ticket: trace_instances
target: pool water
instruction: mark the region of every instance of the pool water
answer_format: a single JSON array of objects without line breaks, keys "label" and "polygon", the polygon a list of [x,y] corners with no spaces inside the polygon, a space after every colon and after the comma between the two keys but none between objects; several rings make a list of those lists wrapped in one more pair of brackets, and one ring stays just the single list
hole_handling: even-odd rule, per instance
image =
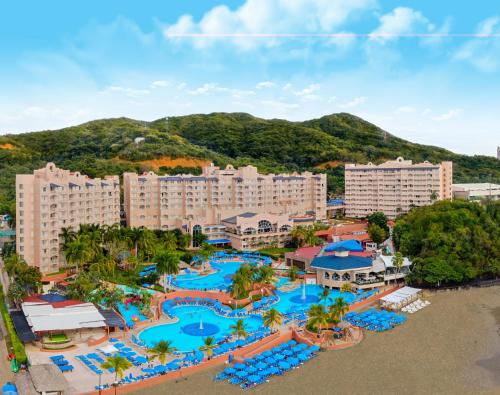
[{"label": "pool water", "polygon": [[207,275],[201,275],[197,273],[190,272],[192,273],[178,275],[172,282],[172,284],[182,289],[201,290],[212,290],[216,289],[221,290],[226,290],[231,284],[233,275],[243,263],[238,261],[224,261],[222,262],[212,262],[211,266],[215,271],[214,273]]},{"label": "pool water", "polygon": [[[200,319],[204,329],[209,327],[211,335],[218,341],[232,333],[230,327],[239,319],[223,317],[216,314],[211,308],[203,306],[179,306],[173,308],[174,315],[178,317],[180,321],[169,324],[164,324],[150,327],[140,332],[138,336],[148,347],[152,347],[160,340],[165,340],[172,341],[172,346],[177,348],[180,351],[191,351],[199,348],[203,343],[205,332],[199,333],[196,329],[200,327]],[[243,319],[247,333],[253,332],[262,327],[263,321],[259,316],[250,316]]]},{"label": "pool water", "polygon": [[117,306],[119,312],[125,320],[127,324],[129,327],[133,327],[135,324],[133,320],[132,321],[132,317],[137,316],[139,319],[139,321],[143,321],[148,319],[147,317],[142,314],[141,313],[138,307],[134,305],[131,303],[129,303],[127,308],[124,303],[119,303]]},{"label": "pool water", "polygon": [[[301,286],[292,291],[285,292],[277,291],[276,292],[280,299],[277,303],[268,308],[275,308],[285,315],[291,312],[305,310],[309,309],[312,304],[320,303],[319,296],[323,289],[321,286],[314,284],[308,284],[305,286],[306,290],[306,300],[302,299],[303,287]],[[328,306],[334,302],[336,298],[343,297],[346,302],[350,304],[354,301],[355,295],[349,292],[341,292],[337,290],[331,290],[329,298],[330,300],[320,302]]]}]

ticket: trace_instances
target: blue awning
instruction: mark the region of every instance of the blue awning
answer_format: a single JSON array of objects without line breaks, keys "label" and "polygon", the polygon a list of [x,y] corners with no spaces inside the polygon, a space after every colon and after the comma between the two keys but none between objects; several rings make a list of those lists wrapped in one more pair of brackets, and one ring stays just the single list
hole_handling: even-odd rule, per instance
[{"label": "blue awning", "polygon": [[324,249],[325,252],[342,251],[347,251],[360,252],[364,251],[360,243],[356,240],[343,240],[345,241],[334,242],[327,245]]},{"label": "blue awning", "polygon": [[211,244],[224,244],[231,243],[231,240],[229,239],[216,239],[212,240],[206,240],[206,243]]}]

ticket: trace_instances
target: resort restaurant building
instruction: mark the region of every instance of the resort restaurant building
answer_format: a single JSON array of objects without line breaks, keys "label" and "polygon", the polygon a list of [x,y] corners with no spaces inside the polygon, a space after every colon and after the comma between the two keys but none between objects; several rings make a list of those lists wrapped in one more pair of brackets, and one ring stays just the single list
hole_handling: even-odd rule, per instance
[{"label": "resort restaurant building", "polygon": [[452,162],[442,162],[438,165],[427,162],[413,164],[411,160],[406,160],[399,156],[396,160],[387,162],[377,165],[370,162],[366,165],[350,164],[345,164],[345,195],[346,217],[364,217],[378,211],[384,212],[388,218],[394,219],[399,215],[407,212],[413,207],[423,206],[432,204],[434,200],[452,199]]},{"label": "resort restaurant building", "polygon": [[18,255],[26,261],[29,265],[38,267],[42,273],[51,273],[56,272],[65,264],[64,257],[61,251],[61,242],[60,235],[63,228],[78,229],[80,224],[112,225],[120,222],[120,185],[118,176],[107,176],[103,179],[98,178],[92,179],[78,172],[72,172],[58,168],[52,163],[48,163],[43,169],[35,170],[33,174],[16,174],[16,248]]},{"label": "resort restaurant building", "polygon": [[284,247],[286,243],[290,240],[290,233],[294,223],[287,214],[276,215],[270,214],[259,214],[251,212],[246,212],[239,215],[234,216],[221,220],[225,228],[226,235],[233,248],[240,250],[253,250],[268,246]]},{"label": "resort restaurant building", "polygon": [[285,174],[260,174],[255,166],[247,166],[236,169],[230,164],[224,169],[211,165],[203,168],[201,175],[184,174],[160,176],[151,171],[140,175],[133,173],[124,173],[124,207],[128,226],[135,227],[143,226],[150,229],[181,229],[190,234],[206,230],[210,240],[224,239],[223,220],[250,212],[260,215],[292,216],[313,215],[317,221],[326,219],[326,175],[308,172]]}]

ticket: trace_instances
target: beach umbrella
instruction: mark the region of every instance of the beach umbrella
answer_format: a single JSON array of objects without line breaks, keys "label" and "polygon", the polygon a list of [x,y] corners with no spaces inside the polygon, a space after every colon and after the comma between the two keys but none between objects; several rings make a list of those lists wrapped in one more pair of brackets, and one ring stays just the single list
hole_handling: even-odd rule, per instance
[{"label": "beach umbrella", "polygon": [[234,366],[235,369],[240,370],[244,369],[246,366],[245,364],[241,363],[236,363]]},{"label": "beach umbrella", "polygon": [[269,373],[273,375],[279,373],[279,369],[277,367],[273,366],[269,368]]},{"label": "beach umbrella", "polygon": [[[313,351],[311,352],[316,352],[320,350],[320,347],[316,345],[314,345],[310,347],[309,346],[309,350]],[[306,347],[307,349],[307,346]]]},{"label": "beach umbrella", "polygon": [[257,369],[258,368],[260,370],[261,370],[265,369],[268,365],[262,362],[260,362],[255,365]]},{"label": "beach umbrella", "polygon": [[249,366],[245,369],[245,373],[246,372],[250,374],[252,374],[258,371],[259,370],[255,367],[253,366]]},{"label": "beach umbrella", "polygon": [[279,368],[286,370],[291,368],[291,365],[288,363],[284,361],[282,361],[278,363]]},{"label": "beach umbrella", "polygon": [[261,361],[259,360],[264,360],[265,358],[266,357],[261,354],[257,354],[259,355],[255,355],[254,358],[256,360]]},{"label": "beach umbrella", "polygon": [[281,348],[277,347],[274,347],[270,350],[274,353],[277,353],[281,351]]},{"label": "beach umbrella", "polygon": [[283,351],[282,354],[286,356],[292,356],[293,354],[293,352],[291,350],[287,349]]},{"label": "beach umbrella", "polygon": [[252,375],[248,377],[248,381],[255,383],[259,381],[260,379],[261,381],[261,376],[257,375]]},{"label": "beach umbrella", "polygon": [[268,351],[265,351],[261,354],[265,357],[269,357],[273,355],[271,351],[267,350]]},{"label": "beach umbrella", "polygon": [[240,378],[242,378],[246,377],[248,373],[244,371],[239,371],[235,373],[236,376]]},{"label": "beach umbrella", "polygon": [[286,358],[285,355],[282,354],[278,354],[273,357],[278,361],[280,361]]},{"label": "beach umbrella", "polygon": [[290,363],[289,364],[293,366],[297,366],[299,364],[299,360],[298,359],[294,357],[289,357],[291,358],[288,358],[286,362]]},{"label": "beach umbrella", "polygon": [[246,344],[245,340],[241,339],[240,339],[236,341],[236,346],[241,347],[245,345]]},{"label": "beach umbrella", "polygon": [[267,364],[271,365],[276,363],[276,359],[273,357],[268,357],[270,358],[266,358],[265,361]]},{"label": "beach umbrella", "polygon": [[166,365],[166,367],[170,370],[175,370],[180,369],[180,365],[176,363],[172,362],[171,362]]},{"label": "beach umbrella", "polygon": [[223,371],[223,373],[228,374],[232,374],[236,373],[236,369],[229,367],[227,369],[226,367]]},{"label": "beach umbrella", "polygon": [[303,362],[308,360],[309,358],[306,354],[302,353],[300,354],[298,354],[297,357],[300,361],[304,361]]},{"label": "beach umbrella", "polygon": [[248,358],[243,361],[248,365],[251,365],[255,363],[257,361],[253,358]]}]

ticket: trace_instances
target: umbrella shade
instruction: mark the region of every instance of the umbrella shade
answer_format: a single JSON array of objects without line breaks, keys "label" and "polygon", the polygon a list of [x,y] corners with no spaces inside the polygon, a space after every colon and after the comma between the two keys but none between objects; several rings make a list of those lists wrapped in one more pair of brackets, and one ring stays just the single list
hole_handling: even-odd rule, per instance
[{"label": "umbrella shade", "polygon": [[180,368],[180,367],[181,366],[176,363],[170,362],[172,363],[167,364],[167,368],[171,370],[176,370]]},{"label": "umbrella shade", "polygon": [[252,374],[258,371],[258,369],[256,367],[252,366],[248,366],[244,371],[250,374]]},{"label": "umbrella shade", "polygon": [[[316,345],[314,345],[309,348],[311,351],[316,352],[320,350],[320,347]],[[306,347],[307,349],[307,346]]]},{"label": "umbrella shade", "polygon": [[297,358],[301,361],[306,361],[310,358],[305,354],[301,353],[302,354],[298,354]]},{"label": "umbrella shade", "polygon": [[246,367],[246,365],[242,363],[236,363],[234,366],[235,369],[240,370],[245,369]]},{"label": "umbrella shade", "polygon": [[265,362],[270,365],[277,363],[275,362],[277,362],[275,358],[271,357],[267,358],[266,357]]},{"label": "umbrella shade", "polygon": [[249,381],[254,383],[259,381],[260,379],[261,381],[261,376],[257,375],[252,375],[248,377],[248,381]]},{"label": "umbrella shade", "polygon": [[278,366],[282,369],[290,369],[291,367],[292,366],[288,363],[283,361],[281,362],[279,362]]},{"label": "umbrella shade", "polygon": [[236,345],[241,347],[242,346],[246,344],[245,341],[246,340],[240,339],[236,341]]},{"label": "umbrella shade", "polygon": [[290,365],[295,366],[299,364],[299,360],[296,358],[292,357],[287,360],[287,361]]},{"label": "umbrella shade", "polygon": [[256,367],[260,370],[261,370],[265,369],[268,365],[262,362],[260,362],[256,364]]},{"label": "umbrella shade", "polygon": [[223,371],[223,373],[228,374],[232,374],[236,373],[236,369],[229,367],[227,369],[226,367]]},{"label": "umbrella shade", "polygon": [[247,372],[243,371],[239,371],[235,373],[236,376],[242,378],[246,377],[248,374]]},{"label": "umbrella shade", "polygon": [[279,373],[279,369],[277,367],[273,366],[269,368],[269,373],[271,374],[275,374]]},{"label": "umbrella shade", "polygon": [[254,355],[254,359],[258,360],[262,360],[265,359],[265,356],[261,355],[263,354],[259,354],[255,356]]},{"label": "umbrella shade", "polygon": [[254,364],[257,361],[253,358],[248,358],[243,361],[248,365]]},{"label": "umbrella shade", "polygon": [[261,354],[265,357],[269,357],[272,356],[272,352],[268,350],[269,351],[265,351]]},{"label": "umbrella shade", "polygon": [[273,357],[278,361],[284,360],[286,357],[286,356],[282,354],[278,354]]},{"label": "umbrella shade", "polygon": [[270,350],[274,353],[277,353],[281,351],[281,348],[277,347],[274,347]]}]

